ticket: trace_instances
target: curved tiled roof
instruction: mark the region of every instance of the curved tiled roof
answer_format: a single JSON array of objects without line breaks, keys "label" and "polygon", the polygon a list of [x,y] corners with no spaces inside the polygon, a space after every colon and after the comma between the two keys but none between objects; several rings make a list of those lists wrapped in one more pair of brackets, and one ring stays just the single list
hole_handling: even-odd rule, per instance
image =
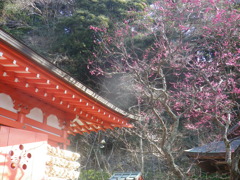
[{"label": "curved tiled roof", "polygon": [[[103,129],[112,129],[115,127],[133,127],[129,122],[131,120],[137,120],[138,118],[126,112],[115,106],[105,99],[78,81],[62,70],[57,67],[49,61],[41,56],[6,32],[0,29],[0,81],[2,81],[18,88],[25,92],[30,93],[44,101],[50,102],[60,109],[76,115],[75,120],[71,122],[71,128],[73,128],[75,132],[74,133],[82,130],[83,132],[96,131]],[[76,130],[77,125],[81,127]]]}]

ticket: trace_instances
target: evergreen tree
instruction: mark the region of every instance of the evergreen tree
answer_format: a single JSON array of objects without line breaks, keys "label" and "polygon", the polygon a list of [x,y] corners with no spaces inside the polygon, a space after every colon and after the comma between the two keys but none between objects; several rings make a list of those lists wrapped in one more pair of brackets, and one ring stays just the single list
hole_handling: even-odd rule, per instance
[{"label": "evergreen tree", "polygon": [[98,44],[93,41],[97,33],[90,29],[91,26],[108,28],[109,31],[112,31],[115,23],[121,21],[127,17],[129,9],[130,10],[142,11],[147,5],[147,0],[77,0],[73,1],[65,0],[56,1],[52,0],[13,0],[11,1],[7,0],[5,1],[0,1],[1,10],[0,13],[0,23],[1,27],[23,41],[39,53],[52,60],[52,62],[68,72],[73,76],[77,78],[81,81],[89,85],[93,84],[88,72],[87,65],[87,61],[92,55],[93,49],[97,49]]}]

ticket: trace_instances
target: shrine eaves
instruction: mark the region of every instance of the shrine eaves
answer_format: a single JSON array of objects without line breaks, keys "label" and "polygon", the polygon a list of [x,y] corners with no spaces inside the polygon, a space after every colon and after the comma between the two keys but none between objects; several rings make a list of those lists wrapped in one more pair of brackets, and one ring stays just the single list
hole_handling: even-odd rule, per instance
[{"label": "shrine eaves", "polygon": [[[0,124],[15,127],[22,127],[22,128],[30,126],[29,123],[24,123],[24,115],[26,115],[30,112],[32,108],[37,107],[47,114],[47,111],[55,112],[56,116],[59,116],[58,120],[61,128],[68,134],[73,134],[80,133],[103,130],[109,129],[113,129],[116,127],[124,127],[131,128],[130,120],[135,118],[133,116],[116,107],[73,78],[69,75],[41,56],[6,32],[0,29],[0,93],[4,93],[10,96],[13,100],[15,109],[23,114],[16,116],[16,121],[8,122],[0,117]],[[46,123],[43,119],[43,124],[47,124]],[[37,125],[35,128],[40,129]]]}]

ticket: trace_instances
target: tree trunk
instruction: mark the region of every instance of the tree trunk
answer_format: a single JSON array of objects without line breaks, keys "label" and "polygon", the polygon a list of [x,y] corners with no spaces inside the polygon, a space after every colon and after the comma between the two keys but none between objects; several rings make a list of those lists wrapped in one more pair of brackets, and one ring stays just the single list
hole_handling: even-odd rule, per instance
[{"label": "tree trunk", "polygon": [[144,175],[144,168],[145,164],[144,160],[143,147],[143,141],[142,136],[141,134],[140,141],[140,145],[141,159],[141,171]]},{"label": "tree trunk", "polygon": [[163,151],[168,163],[169,163],[170,168],[173,173],[180,179],[178,180],[186,180],[186,178],[184,174],[180,168],[175,164],[174,159],[171,153],[165,148],[163,148]]},{"label": "tree trunk", "polygon": [[240,164],[239,165],[240,157],[240,145],[235,151],[232,157],[232,162],[230,172],[230,179],[233,180],[240,180],[240,172],[239,168]]}]

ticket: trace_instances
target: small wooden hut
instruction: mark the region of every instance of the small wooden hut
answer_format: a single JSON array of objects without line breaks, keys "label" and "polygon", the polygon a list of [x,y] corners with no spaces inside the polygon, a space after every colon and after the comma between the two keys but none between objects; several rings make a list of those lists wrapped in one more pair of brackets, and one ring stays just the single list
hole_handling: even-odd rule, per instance
[{"label": "small wooden hut", "polygon": [[[212,142],[208,144],[198,147],[193,148],[188,150],[185,150],[186,155],[190,158],[195,160],[197,165],[202,168],[203,171],[210,173],[216,172],[225,173],[229,173],[229,168],[225,159],[226,155],[226,150],[225,145],[223,141],[218,141],[216,142]],[[231,141],[230,146],[231,144],[232,155],[234,156],[238,151],[239,153],[240,143],[240,122],[230,129],[228,133],[228,137]]]}]

